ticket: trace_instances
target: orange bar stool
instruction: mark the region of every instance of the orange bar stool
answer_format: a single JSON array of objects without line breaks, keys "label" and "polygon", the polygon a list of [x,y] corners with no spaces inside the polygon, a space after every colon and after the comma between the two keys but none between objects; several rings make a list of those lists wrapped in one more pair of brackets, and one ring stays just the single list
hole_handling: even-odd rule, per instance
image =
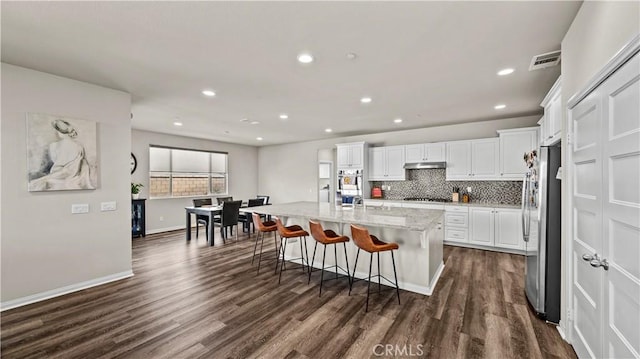
[{"label": "orange bar stool", "polygon": [[258,234],[256,238],[252,260],[252,266],[255,259],[258,241],[261,240],[259,259],[258,263],[257,274],[259,274],[261,259],[263,251],[264,239],[266,233],[273,232],[273,237],[274,239],[276,254],[278,250],[278,247],[276,235],[277,227],[276,222],[272,221],[268,221],[262,222],[260,215],[257,213],[252,213],[252,216],[254,225],[254,229],[258,229]]},{"label": "orange bar stool", "polygon": [[[351,288],[351,280],[349,270],[347,257],[346,244],[350,239],[346,236],[341,236],[337,234],[332,230],[324,230],[320,223],[310,219],[309,223],[311,234],[316,242],[314,248],[311,264],[313,265],[318,242],[324,245],[323,257],[322,261],[320,285],[320,290],[319,297],[321,296],[324,277],[326,249],[327,245],[334,245],[334,257],[336,262],[335,265],[327,268],[335,267],[335,279],[338,279],[338,269],[342,270],[347,276]],[[338,266],[337,259],[337,244],[343,243],[347,270],[346,270]],[[314,267],[310,265],[308,284],[310,283],[311,275]]]},{"label": "orange bar stool", "polygon": [[378,290],[380,293],[380,287],[381,285],[380,278],[384,279],[388,282],[393,285],[391,281],[380,274],[380,252],[390,251],[392,259],[395,280],[395,284],[399,305],[400,303],[400,296],[397,278],[397,275],[393,251],[398,249],[399,247],[397,243],[386,243],[380,240],[375,235],[370,235],[367,229],[356,225],[351,225],[351,231],[354,242],[358,248],[354,268],[349,294],[350,295],[353,284],[356,280],[355,277],[355,273],[357,266],[358,257],[361,249],[370,253],[371,255],[370,260],[366,306],[365,311],[368,312],[368,308],[371,280],[371,275],[373,258],[373,254],[377,252],[378,260],[378,274],[373,277],[378,277]]},{"label": "orange bar stool", "polygon": [[[280,250],[282,254],[282,261],[280,264],[280,270],[278,284],[280,283],[285,260],[286,245],[289,238],[299,238],[300,242],[301,258],[293,258],[292,260],[300,259],[301,261],[303,273],[305,270],[305,262],[307,267],[309,266],[306,239],[306,237],[310,234],[298,225],[284,226],[280,218],[276,218],[276,222],[278,233],[281,239]],[[278,261],[276,263],[276,272],[278,265]],[[303,250],[303,241],[304,243],[304,253]],[[280,256],[278,253],[278,259],[279,261]]]}]

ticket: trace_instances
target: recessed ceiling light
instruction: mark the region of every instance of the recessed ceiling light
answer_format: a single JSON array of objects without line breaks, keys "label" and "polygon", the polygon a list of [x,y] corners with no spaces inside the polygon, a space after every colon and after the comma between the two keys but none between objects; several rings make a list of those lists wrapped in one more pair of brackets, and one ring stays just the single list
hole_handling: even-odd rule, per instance
[{"label": "recessed ceiling light", "polygon": [[239,121],[241,122],[246,122],[250,121],[246,118],[244,118]]},{"label": "recessed ceiling light", "polygon": [[261,123],[258,121],[253,121],[252,120],[251,125],[256,125]]},{"label": "recessed ceiling light", "polygon": [[308,53],[300,53],[297,58],[300,63],[307,64],[313,62],[314,59],[312,55]]},{"label": "recessed ceiling light", "polygon": [[230,132],[226,130],[224,132],[225,134],[229,134]]},{"label": "recessed ceiling light", "polygon": [[284,113],[282,114],[280,114],[279,117],[281,119],[288,119],[288,115]]},{"label": "recessed ceiling light", "polygon": [[351,60],[355,60],[357,58],[357,54],[353,53],[347,53],[346,55],[347,59]]},{"label": "recessed ceiling light", "polygon": [[256,137],[256,140],[261,141],[264,139],[261,137]]},{"label": "recessed ceiling light", "polygon": [[202,94],[209,97],[213,97],[217,94],[212,90],[206,89],[202,91]]},{"label": "recessed ceiling light", "polygon": [[499,76],[503,76],[508,75],[514,72],[514,69],[512,68],[506,68],[501,70],[497,73]]},{"label": "recessed ceiling light", "polygon": [[360,100],[361,103],[370,103],[372,102],[372,98],[368,97],[362,97]]},{"label": "recessed ceiling light", "polygon": [[396,118],[395,120],[394,118],[394,123],[401,123],[404,121],[400,118]]},{"label": "recessed ceiling light", "polygon": [[332,132],[332,129],[330,128],[326,128],[325,131],[325,132],[329,133]]},{"label": "recessed ceiling light", "polygon": [[174,127],[175,126],[179,126],[177,127],[183,126],[183,123],[181,122],[175,121],[177,122],[173,122]]},{"label": "recessed ceiling light", "polygon": [[498,110],[506,108],[506,105],[504,104],[500,104],[493,107],[497,110]]}]

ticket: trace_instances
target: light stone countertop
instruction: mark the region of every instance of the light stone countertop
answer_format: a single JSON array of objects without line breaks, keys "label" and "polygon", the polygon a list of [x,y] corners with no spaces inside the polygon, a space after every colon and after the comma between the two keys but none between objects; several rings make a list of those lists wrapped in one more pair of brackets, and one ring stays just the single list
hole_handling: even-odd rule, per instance
[{"label": "light stone countertop", "polygon": [[459,202],[448,202],[426,201],[409,201],[403,200],[381,199],[365,199],[366,202],[387,202],[398,203],[423,204],[452,206],[475,207],[500,208],[521,209],[521,205],[507,204],[487,202],[471,202],[467,203]]},{"label": "light stone countertop", "polygon": [[366,226],[404,229],[414,231],[427,231],[443,221],[444,210],[406,208],[392,207],[358,207],[352,208],[337,207],[328,203],[306,202],[288,203],[246,208],[241,208],[240,212],[253,212],[276,216],[312,219],[335,223],[358,224]]}]

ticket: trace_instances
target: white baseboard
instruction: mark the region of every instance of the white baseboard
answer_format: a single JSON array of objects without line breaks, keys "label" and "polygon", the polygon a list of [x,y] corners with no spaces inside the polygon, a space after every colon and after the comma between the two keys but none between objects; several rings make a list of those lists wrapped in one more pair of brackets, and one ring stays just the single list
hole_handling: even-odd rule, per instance
[{"label": "white baseboard", "polygon": [[560,335],[562,339],[566,342],[570,344],[570,342],[567,337],[563,328],[561,324],[563,323],[561,322],[560,324],[556,326],[556,328]]},{"label": "white baseboard", "polygon": [[131,277],[135,274],[130,270],[128,271],[122,272],[90,280],[47,291],[0,303],[0,311],[3,311],[42,301],[67,294],[115,281]]},{"label": "white baseboard", "polygon": [[[177,230],[184,230],[185,228],[184,224],[179,226],[175,226],[162,228],[149,230],[146,231],[146,235],[154,234],[159,233]],[[191,227],[194,228],[196,227]]]},{"label": "white baseboard", "polygon": [[461,247],[476,249],[485,250],[496,252],[508,253],[513,254],[524,255],[525,251],[523,250],[503,248],[488,246],[479,245],[467,243],[456,242],[448,241],[444,241],[443,244],[446,245]]},{"label": "white baseboard", "polygon": [[[409,291],[428,296],[432,295],[433,291],[438,280],[444,268],[444,264],[441,262],[436,272],[436,273],[429,286],[421,286],[416,284],[410,283],[406,283],[399,280],[398,283],[398,287],[404,290]],[[354,276],[358,279],[364,279],[368,277],[368,272],[355,272],[355,275],[353,272],[349,274]],[[299,259],[290,260],[294,257],[285,254],[285,259],[294,263],[301,264],[301,260]],[[326,268],[325,271],[328,272],[335,273],[335,267],[331,268]],[[312,265],[315,268],[320,269],[321,265],[314,262]],[[344,274],[342,271],[338,270],[338,274]],[[388,279],[393,280],[393,277]]]}]

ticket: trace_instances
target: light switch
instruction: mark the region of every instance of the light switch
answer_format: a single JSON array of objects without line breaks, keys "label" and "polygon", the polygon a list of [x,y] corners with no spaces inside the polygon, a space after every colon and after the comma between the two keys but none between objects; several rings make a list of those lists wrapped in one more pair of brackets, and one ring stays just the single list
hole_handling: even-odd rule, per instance
[{"label": "light switch", "polygon": [[101,202],[101,211],[115,211],[117,207],[115,201],[111,201],[113,202]]},{"label": "light switch", "polygon": [[89,211],[89,204],[72,204],[71,211],[72,214],[77,214],[88,213]]}]

